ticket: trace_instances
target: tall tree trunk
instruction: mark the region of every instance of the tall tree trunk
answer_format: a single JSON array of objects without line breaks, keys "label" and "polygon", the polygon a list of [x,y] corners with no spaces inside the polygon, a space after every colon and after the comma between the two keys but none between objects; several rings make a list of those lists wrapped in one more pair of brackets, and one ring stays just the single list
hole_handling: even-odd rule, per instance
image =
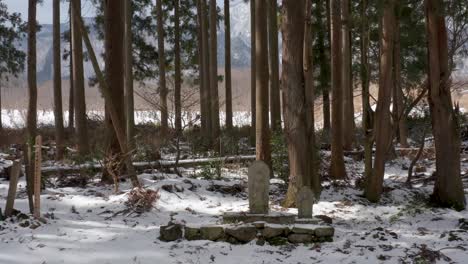
[{"label": "tall tree trunk", "polygon": [[365,170],[364,176],[367,181],[371,176],[372,170],[372,148],[373,144],[372,133],[371,117],[372,111],[370,107],[369,96],[370,69],[369,64],[368,56],[369,52],[369,28],[367,14],[368,16],[368,0],[361,0],[361,33],[360,40],[361,64],[360,69],[362,92],[362,111],[363,115],[362,120],[362,125],[364,133]]},{"label": "tall tree trunk", "polygon": [[174,92],[175,114],[175,128],[178,135],[182,132],[182,121],[181,88],[181,66],[180,43],[180,27],[179,0],[174,0],[174,23],[175,41],[174,45],[175,59],[175,75]]},{"label": "tall tree trunk", "polygon": [[278,39],[278,35],[277,0],[268,0],[268,11],[269,35],[269,51],[270,73],[270,105],[271,127],[272,131],[279,131],[281,128],[281,103],[280,99],[279,78],[279,56]]},{"label": "tall tree trunk", "polygon": [[202,11],[202,0],[197,0],[197,50],[198,54],[199,80],[199,94],[200,114],[201,132],[206,134],[207,128],[207,115],[208,111],[206,108],[205,88],[204,71],[205,71],[204,66],[203,60],[204,62],[204,51],[202,46],[203,44],[203,38],[202,33],[203,35],[202,29],[203,19],[201,15]]},{"label": "tall tree trunk", "polygon": [[210,48],[210,95],[212,100],[211,103],[212,125],[212,137],[214,141],[214,150],[219,151],[220,124],[219,111],[218,83],[217,62],[217,9],[216,0],[210,0],[209,15],[210,37],[209,50]]},{"label": "tall tree trunk", "polygon": [[383,16],[381,25],[380,56],[379,88],[376,114],[375,129],[374,127],[375,135],[376,149],[375,153],[374,168],[372,174],[367,183],[365,193],[367,199],[372,202],[378,202],[383,190],[383,182],[386,158],[391,142],[390,105],[393,83],[392,67],[393,63],[394,28],[395,23],[394,0],[390,0],[385,3]]},{"label": "tall tree trunk", "polygon": [[353,146],[354,138],[354,119],[353,88],[351,74],[351,45],[350,30],[351,26],[350,5],[350,0],[341,0],[341,4],[342,10],[341,14],[342,20],[342,79],[343,101],[343,130],[345,131],[343,134],[344,138],[343,142],[343,146],[345,150],[351,150]]},{"label": "tall tree trunk", "polygon": [[53,56],[54,62],[54,107],[55,129],[56,144],[57,148],[56,159],[59,160],[63,159],[64,151],[64,136],[63,113],[62,103],[61,70],[61,58],[60,31],[60,0],[53,0],[53,42],[54,52]]},{"label": "tall tree trunk", "polygon": [[[124,44],[124,32],[125,28],[124,15],[124,5],[123,1],[105,0],[105,12],[105,58],[106,68],[105,66],[108,87],[111,87],[112,91],[110,99],[116,108],[120,124],[125,124],[124,93],[124,57],[125,53]],[[116,157],[116,155],[125,155],[129,153],[121,153],[121,151],[117,135],[113,123],[108,107],[109,102],[106,99],[105,103],[106,107],[106,117],[105,119],[108,144],[107,153],[107,157]],[[118,176],[122,171],[122,167],[108,173],[117,173]],[[103,177],[103,181],[112,182],[112,178],[107,178]],[[122,157],[120,157],[115,161],[120,161]]]},{"label": "tall tree trunk", "polygon": [[69,101],[68,110],[69,108],[68,117],[68,132],[72,135],[74,128],[75,111],[73,110],[75,109],[74,104],[74,92],[73,63],[73,57],[72,53],[73,49],[72,32],[72,9],[71,11],[72,6],[70,2],[69,11],[69,26],[70,30],[69,43],[69,81],[70,88],[69,89]]},{"label": "tall tree trunk", "polygon": [[[73,19],[72,30],[72,43],[73,49],[72,53],[73,59],[73,77],[74,83],[73,87],[74,91],[75,118],[76,124],[76,133],[78,140],[78,151],[80,155],[85,156],[89,153],[89,145],[87,128],[86,111],[84,76],[83,65],[83,58],[82,35],[76,24],[76,19]],[[73,12],[72,16],[76,15],[81,17],[81,8]],[[81,7],[81,0],[76,0],[76,4],[71,7]]]},{"label": "tall tree trunk", "polygon": [[333,179],[342,179],[346,178],[346,172],[344,163],[343,142],[343,97],[342,78],[341,67],[342,63],[341,44],[341,21],[340,0],[330,0],[331,18],[331,50],[332,96],[332,118],[331,141],[331,153],[330,177]]},{"label": "tall tree trunk", "polygon": [[[73,9],[72,8],[73,13],[74,23],[82,36],[83,36],[83,40],[87,48],[88,54],[101,89],[104,99],[108,103],[106,109],[111,117],[112,123],[118,139],[121,151],[121,153],[129,153],[127,141],[125,134],[125,124],[120,120],[117,108],[112,99],[112,92],[106,82],[104,75],[100,69],[99,66],[96,55],[93,48],[87,31],[83,21],[77,10],[79,6],[77,1],[72,1]],[[141,188],[140,184],[133,165],[131,155],[124,155],[123,158],[128,174],[134,188]]]},{"label": "tall tree trunk", "polygon": [[399,18],[400,14],[400,6],[397,2],[396,10],[395,29],[393,58],[394,68],[394,83],[393,98],[393,102],[394,124],[396,125],[398,138],[399,142],[402,147],[408,147],[407,135],[408,131],[406,120],[406,115],[404,115],[405,110],[404,103],[404,97],[402,88],[401,75],[401,67],[400,26]]},{"label": "tall tree trunk", "polygon": [[[329,134],[331,127],[331,115],[330,102],[331,70],[331,66],[328,62],[326,65],[328,70],[327,73],[327,88],[322,90],[322,98],[323,104],[322,102],[323,120],[323,129],[325,134]],[[330,0],[325,0],[326,9],[327,33],[326,35],[328,40],[328,44],[329,44],[326,48],[326,53],[327,55],[326,57],[330,62],[331,58],[331,17],[330,4],[331,6]]]},{"label": "tall tree trunk", "polygon": [[[288,207],[292,207],[296,205],[296,198],[299,191],[303,186],[310,186],[315,184],[312,176],[314,164],[311,160],[313,139],[310,134],[311,122],[311,99],[311,70],[310,50],[305,50],[304,43],[309,43],[304,41],[307,37],[310,41],[310,32],[306,35],[304,28],[310,28],[305,24],[311,21],[306,19],[305,5],[305,0],[283,0],[282,41],[283,39],[282,73],[281,82],[284,98],[284,116],[285,132],[288,144],[288,153],[290,165],[289,182],[288,190],[286,196],[283,206]],[[311,6],[309,1],[306,9],[309,10]],[[310,11],[306,13],[310,16]],[[308,61],[303,61],[305,57]],[[315,191],[316,186],[312,186]]]},{"label": "tall tree trunk", "polygon": [[157,0],[156,3],[157,28],[158,40],[158,52],[159,74],[159,82],[160,102],[161,124],[161,129],[163,134],[166,135],[168,132],[169,127],[168,124],[168,105],[167,98],[168,92],[166,84],[166,68],[165,70],[166,62],[164,40],[165,36],[164,35],[163,21],[162,0]]},{"label": "tall tree trunk", "polygon": [[255,76],[256,76],[255,72],[256,68],[256,58],[255,53],[256,49],[255,28],[255,5],[254,0],[250,0],[250,7],[251,29],[251,86],[251,124],[251,141],[255,143],[256,125],[256,88],[256,81]]},{"label": "tall tree trunk", "polygon": [[305,97],[305,116],[306,118],[305,123],[306,129],[307,151],[309,159],[309,170],[307,174],[303,175],[304,179],[302,181],[304,186],[310,187],[313,191],[317,199],[320,195],[321,187],[320,179],[317,170],[315,169],[317,162],[315,147],[315,118],[314,116],[315,112],[314,103],[315,97],[313,61],[313,38],[312,15],[313,0],[306,0],[305,9],[304,35],[303,62]]},{"label": "tall tree trunk", "polygon": [[37,0],[29,0],[28,5],[28,39],[27,62],[28,93],[29,97],[28,103],[27,122],[27,143],[28,149],[26,166],[26,173],[27,187],[30,211],[32,213],[34,209],[32,199],[34,187],[34,172],[33,168],[34,160],[34,149],[35,139],[37,132],[37,82],[36,69],[37,71],[36,38],[37,24],[36,20],[37,4]]},{"label": "tall tree trunk", "polygon": [[232,97],[231,62],[231,44],[230,21],[230,6],[229,0],[224,0],[225,30],[225,84],[226,116],[226,127],[229,131],[233,126],[233,118]]},{"label": "tall tree trunk", "polygon": [[206,136],[209,142],[208,143],[212,142],[211,137],[211,129],[212,125],[211,116],[211,102],[210,81],[209,74],[210,70],[209,65],[210,58],[208,41],[209,37],[208,23],[207,6],[206,0],[199,0],[198,2],[199,8],[200,38],[200,43],[201,59],[200,63],[202,67],[201,68],[201,86],[202,84],[201,93],[201,100],[202,110],[204,113],[204,115],[202,111],[202,120],[205,124],[203,128],[203,132]]},{"label": "tall tree trunk", "polygon": [[133,48],[132,23],[133,12],[131,2],[131,0],[125,0],[125,5],[124,9],[125,13],[125,38],[124,42],[125,46],[125,64],[124,62],[125,67],[124,71],[125,79],[125,105],[126,113],[125,117],[126,121],[126,131],[129,148],[133,150],[135,147],[135,131],[134,108],[134,98],[133,75],[133,57],[132,52]]},{"label": "tall tree trunk", "polygon": [[328,55],[329,55],[328,49],[325,45],[325,37],[328,36],[328,25],[326,28],[324,24],[323,13],[323,2],[317,4],[316,10],[317,18],[317,25],[318,30],[317,33],[318,55],[320,71],[319,80],[319,90],[322,91],[323,105],[323,112],[324,130],[329,128],[330,124],[329,114],[330,116],[329,108],[330,104],[329,99],[329,90],[330,72],[330,68]]},{"label": "tall tree trunk", "polygon": [[425,3],[427,35],[428,41],[428,68],[429,88],[428,99],[430,108],[432,123],[432,129],[435,141],[436,157],[436,180],[432,196],[432,200],[438,204],[445,207],[452,207],[458,210],[463,210],[466,204],[463,186],[460,174],[460,139],[458,119],[453,107],[449,82],[450,74],[448,59],[448,46],[447,29],[445,23],[443,0],[426,0]]},{"label": "tall tree trunk", "polygon": [[269,129],[269,98],[268,94],[269,84],[268,49],[268,38],[267,9],[263,7],[267,5],[267,0],[255,0],[255,20],[256,58],[256,67],[255,71],[256,75],[256,159],[271,164],[270,134]]}]

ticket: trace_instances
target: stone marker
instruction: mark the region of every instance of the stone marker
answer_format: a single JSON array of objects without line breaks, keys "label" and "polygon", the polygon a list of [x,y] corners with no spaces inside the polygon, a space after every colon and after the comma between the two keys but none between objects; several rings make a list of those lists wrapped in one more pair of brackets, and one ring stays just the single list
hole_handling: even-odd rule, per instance
[{"label": "stone marker", "polygon": [[261,161],[256,161],[249,167],[248,174],[248,187],[249,205],[250,213],[255,214],[268,214],[269,210],[269,188],[270,170],[268,166],[265,162]]},{"label": "stone marker", "polygon": [[11,171],[10,178],[10,182],[8,192],[7,200],[5,210],[5,217],[9,217],[11,216],[13,211],[14,203],[16,196],[17,186],[18,180],[21,170],[21,163],[18,161],[14,161],[13,164]]},{"label": "stone marker", "polygon": [[302,186],[297,195],[297,196],[298,218],[312,218],[312,211],[314,196],[313,192],[309,186]]}]

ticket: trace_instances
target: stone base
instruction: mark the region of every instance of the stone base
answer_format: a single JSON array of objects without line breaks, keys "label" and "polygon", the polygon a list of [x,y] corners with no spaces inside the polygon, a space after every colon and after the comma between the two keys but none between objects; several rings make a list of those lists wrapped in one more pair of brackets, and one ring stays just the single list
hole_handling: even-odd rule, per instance
[{"label": "stone base", "polygon": [[247,243],[256,239],[258,245],[262,245],[266,242],[271,245],[283,245],[288,243],[297,244],[302,243],[329,242],[333,241],[334,231],[333,227],[325,225],[303,224],[294,224],[290,225],[261,223],[252,223],[237,225],[230,224],[226,225],[187,226],[171,223],[166,226],[162,226],[160,230],[160,240],[165,241],[173,241],[185,238],[188,240],[205,240],[225,242],[233,244],[242,244]]},{"label": "stone base", "polygon": [[274,224],[284,224],[282,225],[295,224],[296,216],[292,214],[252,214],[240,212],[235,212],[233,213],[227,213],[223,214],[222,218],[224,224],[241,223],[247,223],[262,222]]}]

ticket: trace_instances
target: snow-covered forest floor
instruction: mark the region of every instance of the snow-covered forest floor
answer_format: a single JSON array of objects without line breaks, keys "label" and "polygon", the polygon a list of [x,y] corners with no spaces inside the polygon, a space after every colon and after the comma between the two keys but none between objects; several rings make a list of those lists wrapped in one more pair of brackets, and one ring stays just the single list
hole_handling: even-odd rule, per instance
[{"label": "snow-covered forest floor", "polygon": [[[433,160],[421,160],[422,166],[427,168],[426,172],[416,173],[414,189],[408,189],[405,184],[409,159],[399,158],[388,163],[385,178],[385,195],[379,204],[370,204],[361,196],[362,190],[355,186],[363,170],[362,162],[346,158],[349,180],[345,182],[324,182],[321,198],[314,207],[314,215],[324,215],[332,218],[335,231],[334,242],[318,244],[271,246],[267,244],[260,246],[255,241],[244,245],[232,245],[224,242],[192,241],[163,242],[158,239],[160,226],[168,223],[171,219],[192,224],[220,223],[222,212],[248,211],[246,167],[232,165],[222,171],[223,179],[217,180],[200,178],[200,171],[192,168],[182,170],[183,177],[158,172],[141,174],[140,179],[147,188],[159,191],[160,197],[152,211],[141,214],[129,212],[125,203],[130,187],[128,182],[121,185],[122,194],[114,194],[112,186],[99,184],[97,179],[84,187],[58,187],[52,179],[42,194],[42,211],[48,223],[43,224],[31,219],[19,219],[23,214],[0,223],[0,264],[30,263],[34,264],[73,263],[125,264],[130,263],[307,263],[468,263],[468,209],[460,212],[448,209],[434,208],[426,203],[434,185],[429,179],[434,169]],[[283,209],[279,204],[287,189],[282,181],[272,179],[270,190],[271,211],[298,213],[295,209]],[[24,179],[21,178],[15,208],[24,213],[28,211]],[[0,207],[4,209],[8,186],[8,181],[0,180]],[[466,191],[468,189],[468,157],[463,155],[462,168]],[[221,188],[229,185],[233,188]]]}]

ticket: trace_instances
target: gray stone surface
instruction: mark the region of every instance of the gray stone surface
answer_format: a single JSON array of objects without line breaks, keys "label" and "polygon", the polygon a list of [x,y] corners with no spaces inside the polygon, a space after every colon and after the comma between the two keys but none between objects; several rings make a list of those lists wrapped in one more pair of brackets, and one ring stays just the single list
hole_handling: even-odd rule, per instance
[{"label": "gray stone surface", "polygon": [[188,240],[200,240],[201,238],[200,228],[196,227],[193,227],[185,226],[184,230],[185,232],[185,238]]},{"label": "gray stone surface", "polygon": [[287,227],[277,227],[267,226],[263,229],[262,234],[266,239],[268,239],[286,234]]},{"label": "gray stone surface", "polygon": [[224,235],[224,228],[220,226],[204,226],[200,228],[200,230],[201,238],[207,240],[215,241],[223,237]]},{"label": "gray stone surface", "polygon": [[313,236],[308,234],[297,234],[293,233],[288,236],[288,238],[289,242],[294,243],[309,243],[313,241]]},{"label": "gray stone surface", "polygon": [[295,224],[296,216],[292,214],[276,214],[272,215],[262,214],[255,214],[245,213],[239,212],[241,213],[227,213],[223,214],[223,223],[227,224],[234,223],[242,222],[247,223],[260,222],[264,222],[272,224],[285,224],[283,225],[291,224]]},{"label": "gray stone surface", "polygon": [[333,237],[334,235],[334,228],[330,226],[320,226],[322,227],[317,227],[315,230],[315,235],[318,237]]},{"label": "gray stone surface", "polygon": [[261,161],[256,161],[249,167],[248,174],[248,189],[249,205],[250,213],[255,214],[267,214],[269,210],[269,188],[270,170],[268,166],[265,162]]},{"label": "gray stone surface", "polygon": [[300,218],[312,218],[312,209],[314,200],[314,196],[313,192],[309,186],[302,186],[297,195],[298,216]]},{"label": "gray stone surface", "polygon": [[309,227],[305,225],[295,225],[297,226],[292,226],[294,227],[290,230],[294,233],[297,234],[305,234],[314,235],[315,233],[316,227]]},{"label": "gray stone surface", "polygon": [[254,226],[241,226],[237,227],[229,227],[225,228],[225,233],[237,239],[238,241],[243,242],[249,242],[256,238],[257,232],[257,228]]},{"label": "gray stone surface", "polygon": [[170,224],[166,226],[161,226],[160,231],[160,240],[168,242],[177,240],[182,238],[182,226],[178,224]]}]

